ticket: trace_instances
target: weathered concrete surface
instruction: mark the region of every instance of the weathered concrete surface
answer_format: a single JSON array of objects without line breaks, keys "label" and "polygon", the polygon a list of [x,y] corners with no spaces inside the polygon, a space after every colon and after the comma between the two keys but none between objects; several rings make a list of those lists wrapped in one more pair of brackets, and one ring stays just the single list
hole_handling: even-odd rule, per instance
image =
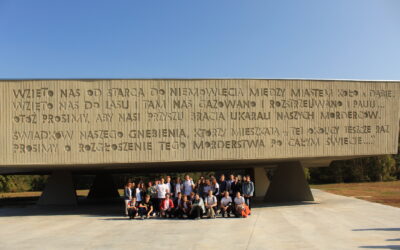
[{"label": "weathered concrete surface", "polygon": [[400,248],[400,209],[351,198],[334,195],[313,189],[316,202],[302,205],[266,206],[253,209],[253,215],[246,219],[224,219],[192,221],[184,220],[166,220],[154,219],[146,221],[130,221],[117,215],[119,208],[111,207],[100,207],[96,208],[85,206],[78,207],[74,210],[48,210],[47,215],[37,208],[0,208],[0,249],[141,249],[305,249],[348,249],[371,248],[396,249]]}]

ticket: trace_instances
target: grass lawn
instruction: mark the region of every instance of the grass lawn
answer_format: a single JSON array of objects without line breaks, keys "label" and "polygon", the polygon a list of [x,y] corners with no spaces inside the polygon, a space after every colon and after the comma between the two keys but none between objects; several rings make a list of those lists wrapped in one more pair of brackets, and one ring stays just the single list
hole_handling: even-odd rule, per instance
[{"label": "grass lawn", "polygon": [[369,201],[380,203],[391,206],[400,207],[400,181],[394,181],[392,182],[383,182],[349,183],[330,184],[316,185],[311,185],[311,189],[312,188],[320,189],[335,194],[353,197]]}]

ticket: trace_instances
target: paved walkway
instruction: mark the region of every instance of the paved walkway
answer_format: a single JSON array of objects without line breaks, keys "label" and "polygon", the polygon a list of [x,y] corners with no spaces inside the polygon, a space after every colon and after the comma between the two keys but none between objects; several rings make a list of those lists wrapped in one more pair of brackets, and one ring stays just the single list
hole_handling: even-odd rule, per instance
[{"label": "paved walkway", "polygon": [[141,249],[294,249],[400,249],[400,208],[396,208],[351,198],[331,194],[317,190],[313,190],[316,199],[316,203],[306,204],[289,204],[281,206],[264,205],[253,209],[253,214],[248,219],[230,218],[218,218],[214,220],[205,219],[197,221],[188,220],[162,219],[139,220],[131,221],[119,216],[120,210],[115,206],[100,206],[96,208],[92,206],[84,205],[77,208],[58,208],[46,209],[34,207],[6,207],[0,208],[0,249]]}]

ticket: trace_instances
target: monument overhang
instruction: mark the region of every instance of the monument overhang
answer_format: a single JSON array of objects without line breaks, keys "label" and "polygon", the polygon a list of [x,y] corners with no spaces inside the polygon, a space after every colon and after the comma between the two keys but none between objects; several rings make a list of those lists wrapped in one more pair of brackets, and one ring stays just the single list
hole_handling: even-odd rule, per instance
[{"label": "monument overhang", "polygon": [[86,170],[156,169],[160,166],[171,169],[177,166],[197,168],[212,164],[219,168],[233,163],[242,164],[271,165],[284,161],[301,161],[305,167],[324,166],[331,160],[357,158],[362,156],[392,154],[397,153],[400,109],[400,82],[386,81],[268,79],[64,79],[48,79],[44,80],[0,80],[0,171],[6,172],[51,170],[55,169]]}]

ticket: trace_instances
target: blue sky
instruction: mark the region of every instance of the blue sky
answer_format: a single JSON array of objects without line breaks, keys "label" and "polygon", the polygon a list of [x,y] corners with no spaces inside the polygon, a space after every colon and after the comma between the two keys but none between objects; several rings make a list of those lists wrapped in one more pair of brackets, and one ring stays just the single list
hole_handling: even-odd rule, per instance
[{"label": "blue sky", "polygon": [[127,1],[73,0],[58,1],[50,0],[0,0],[0,78],[228,78],[291,78],[400,80],[400,1],[339,0],[330,1],[312,0],[275,1],[263,0],[131,0]]}]

